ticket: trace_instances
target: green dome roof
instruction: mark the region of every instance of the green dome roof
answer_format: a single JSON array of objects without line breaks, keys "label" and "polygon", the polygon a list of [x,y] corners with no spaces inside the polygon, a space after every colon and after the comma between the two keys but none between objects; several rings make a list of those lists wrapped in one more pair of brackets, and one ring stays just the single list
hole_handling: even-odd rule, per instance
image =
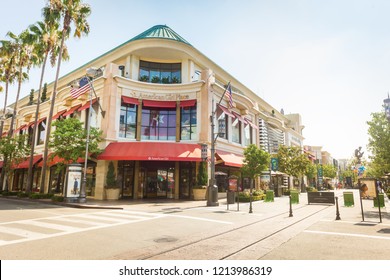
[{"label": "green dome roof", "polygon": [[172,29],[165,25],[156,25],[147,30],[128,41],[133,41],[137,40],[153,38],[165,39],[172,40],[184,43],[191,46],[191,44],[184,39],[174,31]]}]

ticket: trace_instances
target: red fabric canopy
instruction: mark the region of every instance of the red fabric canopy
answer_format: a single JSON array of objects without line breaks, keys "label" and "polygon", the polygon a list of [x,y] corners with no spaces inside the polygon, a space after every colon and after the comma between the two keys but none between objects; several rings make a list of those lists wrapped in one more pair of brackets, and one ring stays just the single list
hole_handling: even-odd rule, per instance
[{"label": "red fabric canopy", "polygon": [[[77,111],[80,112],[89,108],[90,106],[90,101],[88,101],[88,102],[78,109]],[[97,100],[96,98],[92,100],[92,106]]]},{"label": "red fabric canopy", "polygon": [[[17,169],[25,169],[29,168],[30,158],[25,159],[27,160],[21,162],[12,168]],[[42,155],[36,155],[34,156],[33,157],[33,165],[35,165],[38,161],[42,159]]]},{"label": "red fabric canopy", "polygon": [[60,111],[55,115],[54,115],[52,119],[53,121],[57,119],[63,114],[66,112],[66,108],[65,110]]},{"label": "red fabric canopy", "polygon": [[159,161],[201,161],[201,153],[200,146],[196,144],[169,143],[163,142],[164,143],[154,142],[115,142],[108,145],[103,153],[98,156],[98,160],[136,160]]},{"label": "red fabric canopy", "polygon": [[[47,164],[48,167],[50,167],[59,163],[60,163],[69,164],[63,160],[65,159],[55,156],[51,159],[51,155],[52,155],[51,153],[48,157]],[[77,163],[83,163],[85,162],[85,158],[78,158]],[[43,166],[43,161],[42,161],[38,163],[38,166],[41,167]]]},{"label": "red fabric canopy", "polygon": [[218,107],[227,115],[231,117],[235,118],[235,117],[232,112],[229,111],[229,109],[219,104],[218,103]]},{"label": "red fabric canopy", "polygon": [[128,104],[132,104],[139,105],[139,103],[140,103],[138,99],[130,97],[122,96],[122,102]]},{"label": "red fabric canopy", "polygon": [[195,98],[194,100],[186,100],[180,101],[180,107],[191,107],[195,106],[196,102]]},{"label": "red fabric canopy", "polygon": [[176,108],[176,101],[161,101],[147,100],[143,100],[143,105],[147,107],[165,108]]},{"label": "red fabric canopy", "polygon": [[64,112],[63,117],[65,117],[71,114],[77,110],[81,105],[82,104],[79,104],[74,106],[65,113]]},{"label": "red fabric canopy", "polygon": [[236,155],[232,153],[223,152],[221,151],[217,151],[216,154],[217,160],[222,160],[225,165],[235,167],[242,167],[244,158],[242,156]]}]

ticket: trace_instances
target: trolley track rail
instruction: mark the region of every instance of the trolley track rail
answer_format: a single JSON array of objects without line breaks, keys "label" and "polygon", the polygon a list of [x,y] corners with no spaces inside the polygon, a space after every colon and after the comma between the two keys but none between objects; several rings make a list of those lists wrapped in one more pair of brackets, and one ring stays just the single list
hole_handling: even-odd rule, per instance
[{"label": "trolley track rail", "polygon": [[[224,235],[228,235],[232,233],[237,232],[241,230],[246,229],[259,224],[264,223],[273,219],[288,216],[288,212],[284,211],[277,214],[263,218],[259,220],[231,229],[196,240],[156,253],[150,254],[139,259],[146,260],[153,259],[159,256],[161,256],[196,245],[206,241],[223,238]],[[316,211],[304,216],[300,219],[286,225],[259,239],[244,246],[239,249],[229,253],[219,258],[221,260],[226,259],[251,248],[259,243],[264,241],[279,233],[284,231],[314,216],[319,213],[328,209],[334,205],[327,205],[322,208]],[[294,209],[295,214],[297,211],[304,210],[311,205],[303,205]]]}]

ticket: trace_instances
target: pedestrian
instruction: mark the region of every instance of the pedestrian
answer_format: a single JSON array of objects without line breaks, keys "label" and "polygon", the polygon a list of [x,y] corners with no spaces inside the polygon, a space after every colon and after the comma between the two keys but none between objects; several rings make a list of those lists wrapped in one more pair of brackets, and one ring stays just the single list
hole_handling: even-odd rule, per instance
[{"label": "pedestrian", "polygon": [[74,194],[77,194],[78,188],[78,183],[77,178],[74,178],[74,182],[73,191]]}]

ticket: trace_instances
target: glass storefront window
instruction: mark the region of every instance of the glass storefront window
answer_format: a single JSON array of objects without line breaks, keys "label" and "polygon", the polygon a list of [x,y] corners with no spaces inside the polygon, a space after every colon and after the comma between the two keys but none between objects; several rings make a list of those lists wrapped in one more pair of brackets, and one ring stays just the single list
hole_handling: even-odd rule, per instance
[{"label": "glass storefront window", "polygon": [[177,83],[181,83],[181,63],[157,63],[145,61],[140,61],[139,80],[145,82],[159,83],[168,84]]},{"label": "glass storefront window", "polygon": [[132,104],[128,104],[122,103],[120,115],[120,124],[119,137],[125,138],[134,139],[136,138],[136,134],[137,112],[137,107],[139,106]]},{"label": "glass storefront window", "polygon": [[141,140],[176,140],[176,108],[169,109],[167,108],[161,109],[144,107],[142,111],[141,136]]},{"label": "glass storefront window", "polygon": [[195,106],[189,107],[182,107],[181,110],[181,140],[197,140],[197,122],[196,117],[197,113],[196,108],[196,104]]}]

